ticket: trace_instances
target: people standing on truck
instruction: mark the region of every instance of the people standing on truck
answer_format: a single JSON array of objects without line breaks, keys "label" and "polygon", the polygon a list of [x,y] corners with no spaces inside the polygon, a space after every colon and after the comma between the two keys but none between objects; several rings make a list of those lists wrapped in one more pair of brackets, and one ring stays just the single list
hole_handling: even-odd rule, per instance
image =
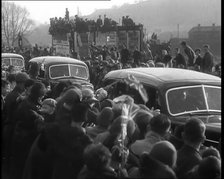
[{"label": "people standing on truck", "polygon": [[211,53],[209,45],[207,45],[207,44],[203,46],[204,52],[205,52],[203,58],[203,63],[202,61],[203,65],[203,69],[202,71],[206,73],[210,73],[212,72],[212,68],[214,64],[214,55]]},{"label": "people standing on truck", "polygon": [[175,56],[173,60],[173,67],[178,68],[185,68],[185,70],[187,66],[184,56],[180,53],[180,49],[179,48],[175,48],[175,52],[174,50]]},{"label": "people standing on truck", "polygon": [[187,64],[188,68],[193,68],[195,58],[195,54],[191,47],[185,42],[187,41],[183,41],[182,40],[181,45],[188,59]]},{"label": "people standing on truck", "polygon": [[195,70],[198,71],[202,71],[202,60],[203,60],[201,56],[201,50],[202,49],[199,48],[195,49],[196,59],[194,65]]}]

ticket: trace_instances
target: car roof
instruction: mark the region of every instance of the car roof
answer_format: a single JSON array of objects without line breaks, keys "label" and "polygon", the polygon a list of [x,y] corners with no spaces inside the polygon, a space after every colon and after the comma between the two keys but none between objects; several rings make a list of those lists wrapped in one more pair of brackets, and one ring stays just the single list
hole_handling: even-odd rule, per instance
[{"label": "car roof", "polygon": [[85,63],[77,59],[72,58],[68,57],[54,56],[42,56],[40,57],[36,57],[31,59],[29,62],[45,63],[43,64],[45,65],[49,65],[59,63],[74,63],[84,65],[86,66]]},{"label": "car roof", "polygon": [[172,86],[183,84],[213,84],[220,85],[221,83],[221,78],[215,76],[191,70],[174,68],[164,68],[153,67],[149,68],[133,68],[117,70],[112,71],[107,74],[106,73],[105,79],[120,79],[125,78],[130,74],[134,75],[141,82],[155,86],[161,86],[165,84],[169,84]]},{"label": "car roof", "polygon": [[2,55],[1,53],[2,57],[16,57],[24,59],[24,57],[22,55],[13,53],[2,53]]}]

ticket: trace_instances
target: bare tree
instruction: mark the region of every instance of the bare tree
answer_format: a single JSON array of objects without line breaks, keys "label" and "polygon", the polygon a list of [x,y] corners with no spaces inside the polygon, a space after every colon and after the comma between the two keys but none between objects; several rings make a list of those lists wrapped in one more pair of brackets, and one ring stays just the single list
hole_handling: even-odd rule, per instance
[{"label": "bare tree", "polygon": [[2,41],[6,41],[7,45],[10,46],[14,46],[14,44],[19,34],[22,35],[26,35],[31,31],[34,26],[34,24],[33,20],[29,19],[29,13],[27,9],[17,5],[15,3],[9,2],[4,2],[3,0],[2,5]]}]

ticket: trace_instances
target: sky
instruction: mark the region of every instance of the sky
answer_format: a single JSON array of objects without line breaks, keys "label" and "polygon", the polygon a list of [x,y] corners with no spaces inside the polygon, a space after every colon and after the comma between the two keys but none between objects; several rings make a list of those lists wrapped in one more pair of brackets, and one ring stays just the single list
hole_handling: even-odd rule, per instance
[{"label": "sky", "polygon": [[78,8],[81,15],[87,15],[92,13],[97,9],[105,9],[110,8],[114,6],[120,6],[126,3],[132,4],[139,1],[143,1],[141,0],[90,0],[82,0],[76,1],[78,0],[64,1],[45,1],[41,0],[43,1],[8,1],[10,2],[14,2],[14,3],[26,8],[30,13],[30,18],[34,20],[38,23],[49,23],[50,21],[49,19],[53,17],[64,17],[65,15],[65,9],[68,8],[70,14],[68,15],[72,16],[76,15]]}]

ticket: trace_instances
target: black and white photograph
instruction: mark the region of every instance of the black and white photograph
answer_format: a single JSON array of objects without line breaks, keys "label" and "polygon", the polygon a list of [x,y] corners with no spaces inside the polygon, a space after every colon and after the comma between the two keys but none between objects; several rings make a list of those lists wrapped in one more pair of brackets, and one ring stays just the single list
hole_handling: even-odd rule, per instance
[{"label": "black and white photograph", "polygon": [[1,0],[1,148],[1,179],[127,179],[131,178],[168,179],[222,179],[221,165],[222,161],[221,142],[221,8],[222,0],[99,0],[37,1]]}]

